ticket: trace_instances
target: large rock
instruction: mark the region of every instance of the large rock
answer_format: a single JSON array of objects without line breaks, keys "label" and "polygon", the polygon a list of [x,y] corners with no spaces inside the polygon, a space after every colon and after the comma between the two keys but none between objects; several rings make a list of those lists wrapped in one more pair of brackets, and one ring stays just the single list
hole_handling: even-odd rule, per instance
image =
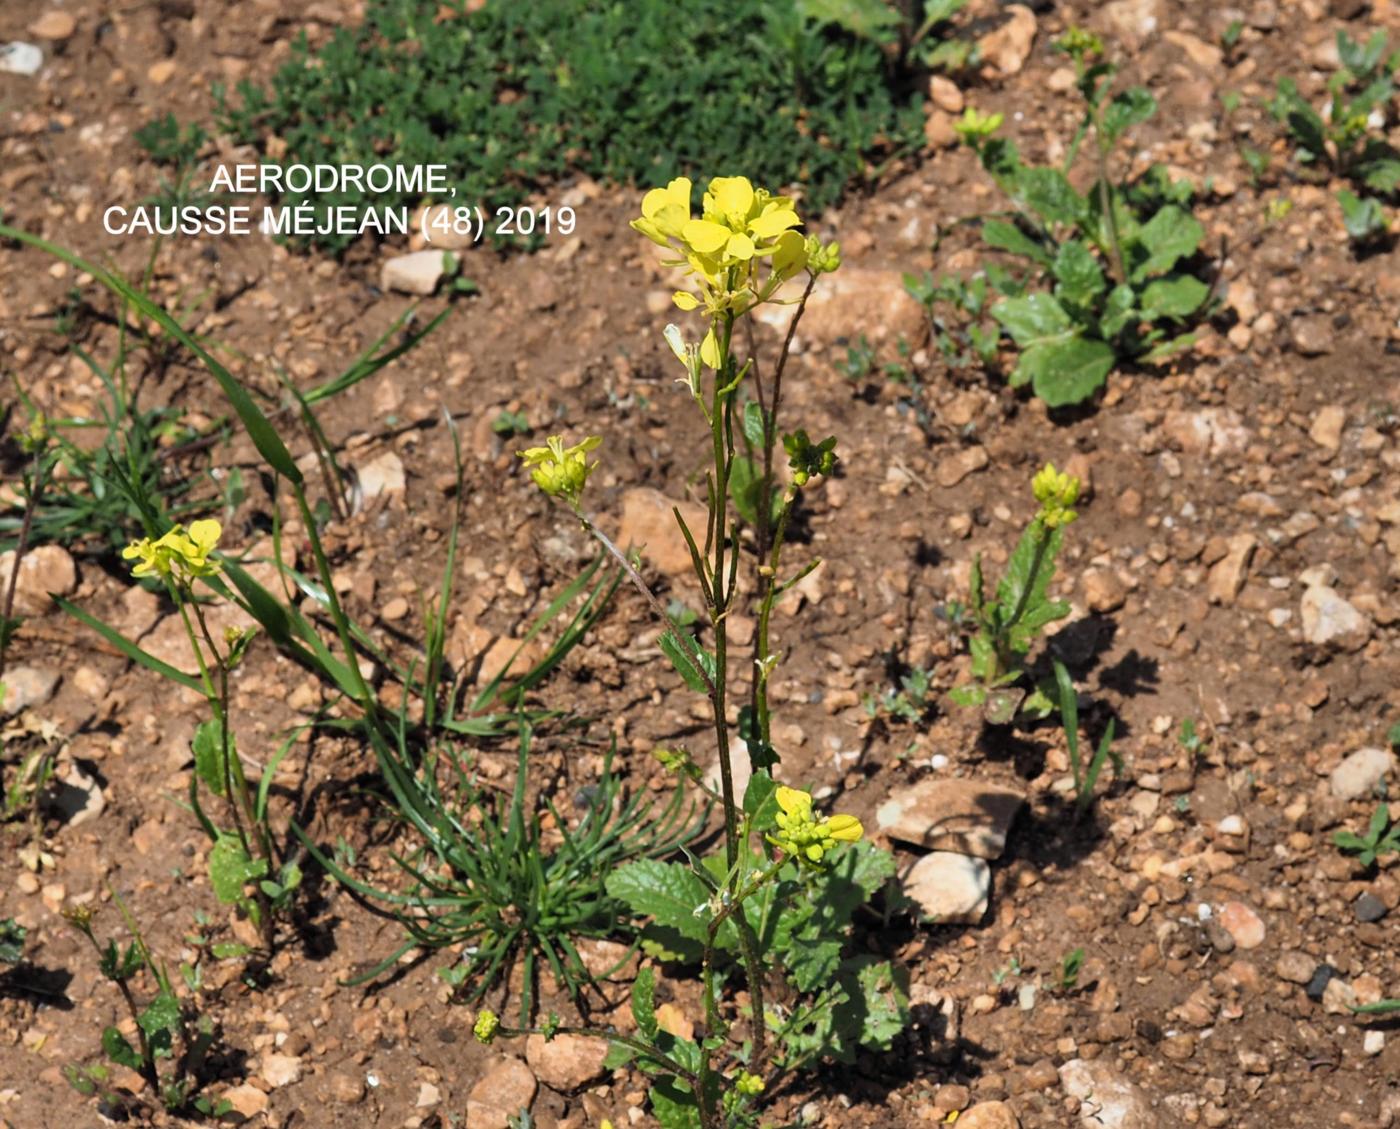
[{"label": "large rock", "polygon": [[474,1129],[509,1129],[510,1118],[529,1108],[533,1101],[537,1090],[536,1078],[528,1066],[517,1058],[503,1057],[492,1066],[470,1091],[466,1108],[466,1122]]},{"label": "large rock", "polygon": [[998,859],[1005,849],[1008,830],[1025,799],[1019,791],[987,783],[961,779],[928,778],[912,786],[896,789],[876,811],[876,828],[893,839],[941,851],[953,851],[988,859]]},{"label": "large rock", "polygon": [[546,1040],[542,1034],[529,1035],[526,1046],[527,1063],[537,1078],[556,1090],[567,1093],[580,1089],[602,1074],[609,1047],[605,1039],[587,1036],[569,1035],[557,1035],[551,1040]]},{"label": "large rock", "polygon": [[1375,747],[1367,747],[1355,751],[1345,758],[1330,774],[1330,788],[1333,795],[1342,800],[1356,800],[1375,795],[1382,781],[1395,775],[1398,760],[1393,752]]},{"label": "large rock", "polygon": [[623,549],[639,548],[644,559],[668,576],[679,576],[691,573],[693,568],[689,548],[673,514],[673,507],[679,510],[698,548],[703,550],[708,512],[706,507],[690,502],[674,501],[655,489],[643,487],[627,490],[622,499],[623,512],[616,543]]},{"label": "large rock", "polygon": [[1007,20],[1000,26],[980,39],[978,44],[982,61],[1001,77],[1009,77],[1020,72],[1030,54],[1036,33],[1037,24],[1035,14],[1029,7],[1019,4],[1012,4],[1006,7]]},{"label": "large rock", "polygon": [[1159,1123],[1144,1092],[1115,1069],[1111,1063],[1101,1059],[1089,1061],[1074,1059],[1065,1063],[1059,1070],[1061,1085],[1067,1094],[1080,1100],[1080,1123],[1088,1129],[1158,1129]]},{"label": "large rock", "polygon": [[[51,544],[31,548],[25,555],[20,565],[15,594],[14,614],[21,616],[42,615],[54,606],[49,594],[65,597],[71,595],[77,586],[78,579],[76,566],[70,554],[60,546]],[[0,555],[0,602],[8,590],[17,552],[11,550]]]},{"label": "large rock", "polygon": [[425,250],[394,257],[384,262],[381,269],[381,289],[388,291],[396,291],[428,297],[434,293],[447,268],[443,257],[448,253],[441,250]]},{"label": "large rock", "polygon": [[42,706],[52,698],[60,677],[57,671],[26,665],[9,667],[0,680],[0,685],[3,689],[3,698],[0,702],[0,716],[12,716],[27,708]]},{"label": "large rock", "polygon": [[1315,585],[1307,588],[1301,599],[1300,614],[1303,638],[1308,644],[1349,652],[1358,650],[1369,641],[1372,631],[1371,620],[1346,600],[1333,588],[1323,585]]},{"label": "large rock", "polygon": [[936,851],[920,858],[910,869],[903,881],[905,894],[919,905],[921,920],[937,924],[978,924],[987,912],[990,888],[990,868],[985,860],[957,853]]}]

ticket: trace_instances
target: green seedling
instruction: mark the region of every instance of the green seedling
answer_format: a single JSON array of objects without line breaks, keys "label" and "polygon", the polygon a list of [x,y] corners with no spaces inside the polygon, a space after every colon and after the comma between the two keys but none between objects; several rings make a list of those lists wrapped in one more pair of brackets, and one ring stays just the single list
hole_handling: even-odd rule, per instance
[{"label": "green seedling", "polygon": [[1085,960],[1085,951],[1081,946],[1062,956],[1059,966],[1057,987],[1063,992],[1073,991],[1077,985],[1079,976]]},{"label": "green seedling", "polygon": [[[985,244],[1027,260],[1030,273],[991,307],[991,315],[1015,344],[1019,356],[1009,378],[1013,387],[1029,386],[1051,408],[1077,404],[1092,399],[1118,364],[1159,362],[1189,347],[1196,338],[1189,328],[1205,314],[1212,290],[1191,265],[1204,240],[1204,229],[1190,212],[1190,185],[1172,181],[1163,165],[1154,165],[1132,182],[1114,179],[1111,161],[1130,129],[1153,117],[1157,101],[1147,89],[1135,86],[1111,95],[1116,67],[1102,59],[1103,44],[1088,32],[1073,27],[1056,45],[1073,59],[1085,113],[1061,167],[1027,165],[1012,141],[996,136],[1003,117],[968,109],[956,128],[1012,204],[1010,218],[988,218],[981,227]],[[1092,135],[1097,178],[1083,194],[1068,179],[1084,140]]]},{"label": "green seedling", "polygon": [[1333,834],[1333,843],[1342,851],[1356,854],[1358,863],[1364,867],[1371,867],[1383,856],[1390,853],[1400,853],[1400,821],[1392,822],[1388,805],[1380,802],[1374,811],[1364,835],[1358,835],[1350,831],[1338,831]]},{"label": "green seedling", "polygon": [[972,681],[953,690],[950,697],[958,706],[982,708],[985,719],[992,724],[1008,724],[1019,714],[1029,719],[1044,719],[1055,707],[1044,687],[1029,689],[1020,684],[1026,674],[1025,659],[1035,641],[1050,624],[1068,615],[1070,605],[1047,594],[1063,539],[1063,528],[1078,516],[1072,508],[1080,488],[1079,480],[1048,465],[1033,478],[1033,493],[1041,507],[1026,528],[1008,562],[1005,573],[991,598],[985,593],[980,554],[973,562],[969,602],[957,608],[958,618],[972,631],[969,641]]},{"label": "green seedling", "polygon": [[912,725],[918,724],[924,720],[935,704],[930,692],[932,684],[932,671],[922,667],[914,667],[900,677],[900,688],[896,690],[885,690],[878,696],[866,695],[863,704],[868,717],[883,717]]},{"label": "green seedling", "polygon": [[1089,763],[1085,765],[1080,754],[1077,696],[1067,670],[1059,660],[1053,660],[1055,674],[1059,696],[1059,706],[1073,774],[1077,806],[1082,813],[1092,802],[1097,781],[1105,763],[1111,758],[1114,765],[1115,773],[1121,775],[1122,767],[1121,757],[1111,751],[1117,719],[1110,720]]},{"label": "green seedling", "polygon": [[492,424],[492,430],[497,434],[509,438],[530,434],[531,428],[524,411],[513,412],[503,409],[497,416]]}]

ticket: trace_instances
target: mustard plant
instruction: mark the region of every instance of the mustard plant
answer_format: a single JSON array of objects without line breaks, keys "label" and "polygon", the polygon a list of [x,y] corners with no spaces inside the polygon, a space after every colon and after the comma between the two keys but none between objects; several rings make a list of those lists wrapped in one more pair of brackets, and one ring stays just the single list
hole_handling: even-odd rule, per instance
[{"label": "mustard plant", "polygon": [[[519,453],[537,486],[564,504],[617,561],[663,627],[659,646],[688,687],[710,703],[719,786],[710,787],[689,749],[657,751],[661,763],[715,796],[723,816],[723,848],[701,858],[639,860],[620,867],[607,877],[606,890],[646,921],[640,937],[644,953],[658,961],[699,967],[704,1013],[695,1038],[682,1038],[661,1028],[654,1007],[655,970],[645,965],[633,985],[632,1006],[638,1034],[563,1025],[555,1015],[534,1029],[506,1027],[493,1012],[480,1013],[475,1032],[484,1041],[537,1029],[547,1035],[584,1032],[612,1041],[611,1064],[631,1061],[650,1078],[652,1110],[664,1125],[715,1129],[754,1124],[763,1095],[786,1073],[831,1057],[852,1062],[857,1046],[887,1047],[908,1016],[905,977],[888,962],[848,952],[853,916],[893,875],[892,857],[862,841],[862,824],[850,814],[821,814],[811,793],[776,782],[769,680],[783,657],[772,639],[771,614],[776,600],[820,562],[792,569],[782,556],[791,517],[802,489],[837,468],[836,439],[780,429],[783,382],[793,335],[815,285],[840,264],[839,246],[797,232],[801,222],[793,202],[736,176],[711,179],[699,216],[692,211],[692,182],[681,177],[646,193],[633,228],[666,250],[665,264],[681,272],[674,305],[703,319],[698,337],[669,324],[662,335],[684,373],[680,380],[708,429],[705,525],[693,529],[676,510],[679,532],[688,547],[710,643],[685,630],[651,589],[633,558],[613,543],[591,518],[583,500],[602,440],[592,435],[570,445],[559,435]],[[743,525],[752,534],[754,644],[747,664],[734,663],[727,620],[742,605],[739,582]],[[769,366],[760,358],[747,319],[765,302],[795,306],[780,350]],[[769,980],[782,971],[797,1001],[780,1005],[770,997]],[[737,1009],[724,990],[737,973],[749,994],[746,1012]],[[734,756],[749,757],[750,779],[741,796],[735,781]],[[744,689],[733,733],[728,717],[735,673]],[[787,484],[780,484],[777,459],[787,456]]]},{"label": "mustard plant", "polygon": [[1080,491],[1080,481],[1048,464],[1033,478],[1033,494],[1040,507],[1021,536],[993,596],[987,596],[980,555],[973,562],[968,604],[954,604],[955,618],[970,627],[971,681],[952,690],[951,697],[956,705],[981,708],[988,723],[1007,724],[1019,714],[1031,719],[1045,718],[1054,709],[1054,701],[1044,687],[1027,688],[1023,683],[1026,674],[1025,657],[1044,628],[1069,614],[1068,602],[1049,598],[1048,587],[1054,573],[1065,527],[1077,518],[1074,506]]}]

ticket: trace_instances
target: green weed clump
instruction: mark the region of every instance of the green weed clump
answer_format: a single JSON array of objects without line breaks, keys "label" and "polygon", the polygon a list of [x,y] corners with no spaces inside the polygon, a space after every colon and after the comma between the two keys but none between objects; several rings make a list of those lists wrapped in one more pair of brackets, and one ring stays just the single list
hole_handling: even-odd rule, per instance
[{"label": "green weed clump", "polygon": [[[317,52],[302,38],[267,90],[245,81],[234,99],[220,95],[219,127],[240,142],[259,144],[273,163],[444,165],[456,191],[452,206],[481,206],[489,217],[496,207],[513,206],[572,172],[613,180],[661,182],[711,161],[715,153],[775,184],[803,182],[810,207],[827,207],[853,181],[869,176],[872,161],[922,144],[922,113],[918,91],[897,89],[879,45],[839,23],[842,5],[795,4],[790,0],[696,0],[682,7],[653,0],[602,4],[580,0],[491,3],[469,14],[461,0],[370,0],[360,26],[340,30]],[[366,208],[372,201],[356,192],[342,195],[286,195],[286,206]],[[388,193],[373,198],[376,208],[416,206],[420,201]],[[339,251],[352,236],[328,235],[321,245]],[[278,157],[272,158],[267,143],[276,138]]]},{"label": "green weed clump", "polygon": [[[1027,259],[1030,269],[1023,277],[987,274],[1001,298],[989,312],[1015,344],[1019,358],[1008,379],[1014,388],[1027,385],[1051,408],[1078,404],[1093,398],[1119,363],[1161,361],[1194,343],[1190,328],[1210,306],[1211,288],[1193,264],[1204,239],[1204,228],[1190,212],[1192,189],[1155,164],[1137,178],[1116,179],[1110,164],[1129,129],[1150,119],[1158,109],[1154,96],[1142,86],[1111,92],[1117,67],[1103,59],[1103,43],[1082,29],[1071,29],[1057,45],[1072,57],[1085,107],[1081,123],[1060,167],[1026,164],[1012,141],[996,136],[1003,115],[983,115],[970,107],[956,128],[1013,206],[1008,218],[986,219],[981,230],[987,246]],[[1069,180],[1084,140],[1092,138],[1096,177],[1082,193]],[[980,354],[986,347],[981,333],[972,343]]]}]

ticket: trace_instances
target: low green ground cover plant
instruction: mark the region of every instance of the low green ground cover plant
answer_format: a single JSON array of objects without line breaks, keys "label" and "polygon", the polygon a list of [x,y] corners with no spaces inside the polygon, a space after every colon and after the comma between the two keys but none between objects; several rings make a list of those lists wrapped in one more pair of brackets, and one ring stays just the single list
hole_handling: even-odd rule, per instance
[{"label": "low green ground cover plant", "polygon": [[1092,804],[1097,781],[1105,765],[1111,758],[1116,772],[1121,774],[1122,768],[1121,758],[1112,752],[1112,743],[1115,735],[1116,719],[1111,718],[1089,760],[1086,764],[1079,749],[1079,719],[1077,695],[1066,667],[1057,658],[1053,663],[1058,693],[1058,702],[1061,719],[1065,732],[1075,791],[1077,808],[1082,813]]},{"label": "low green ground cover plant", "polygon": [[[218,127],[239,142],[263,145],[266,159],[282,164],[443,165],[456,191],[451,205],[510,209],[575,172],[618,181],[662,182],[721,153],[772,183],[802,182],[811,206],[833,203],[849,183],[870,177],[873,164],[922,144],[921,101],[907,68],[890,68],[877,40],[850,32],[849,5],[781,0],[697,0],[681,7],[652,0],[619,5],[560,0],[468,6],[463,0],[369,0],[362,23],[338,30],[315,52],[303,38],[267,89],[245,82],[234,96],[221,96]],[[342,194],[287,193],[283,204],[364,209],[371,200],[352,190]],[[421,199],[391,192],[374,197],[375,207],[415,207]],[[353,236],[332,234],[319,240],[333,251],[343,249]]]},{"label": "low green ground cover plant", "polygon": [[[987,276],[1001,296],[989,312],[1015,345],[1018,360],[1008,379],[1014,387],[1027,386],[1051,408],[1077,404],[1092,399],[1118,364],[1159,362],[1194,343],[1190,326],[1208,310],[1212,289],[1194,265],[1205,231],[1191,212],[1192,189],[1157,164],[1133,179],[1119,179],[1111,166],[1130,129],[1155,115],[1157,100],[1142,86],[1112,92],[1117,67],[1104,59],[1102,41],[1082,29],[1071,29],[1057,45],[1072,58],[1085,107],[1082,120],[1060,167],[1026,164],[1013,141],[996,135],[1003,118],[969,108],[956,128],[1013,206],[1008,218],[986,218],[981,233],[988,247],[1020,257],[1029,267],[1023,276]],[[1094,181],[1081,193],[1069,178],[1086,139],[1095,163]]]},{"label": "low green ground cover plant", "polygon": [[1334,832],[1333,842],[1342,851],[1355,854],[1358,863],[1364,867],[1371,867],[1384,855],[1394,853],[1400,854],[1400,821],[1392,822],[1389,807],[1386,803],[1379,803],[1376,808],[1364,834],[1359,835],[1354,832],[1345,830]]},{"label": "low green ground cover plant", "polygon": [[950,696],[957,706],[980,708],[990,724],[1008,724],[1019,716],[1032,720],[1044,719],[1055,709],[1054,686],[1026,686],[1026,655],[1047,626],[1069,615],[1068,602],[1049,598],[1048,587],[1053,577],[1065,527],[1076,519],[1078,513],[1072,507],[1079,497],[1080,480],[1047,464],[1035,477],[1031,488],[1040,508],[1025,529],[1007,563],[1005,573],[991,596],[987,595],[980,556],[974,559],[968,604],[954,603],[950,608],[950,618],[968,630],[972,680],[954,689]]},{"label": "low green ground cover plant", "polygon": [[1343,30],[1338,30],[1336,40],[1341,66],[1327,81],[1327,102],[1319,109],[1303,97],[1293,79],[1281,76],[1269,110],[1285,128],[1298,163],[1308,169],[1328,173],[1352,186],[1338,190],[1337,197],[1349,237],[1359,246],[1373,245],[1388,235],[1389,225],[1382,202],[1393,200],[1400,187],[1400,153],[1386,140],[1385,129],[1393,112],[1394,76],[1400,53],[1388,51],[1388,35],[1378,29],[1363,43],[1353,39]]}]

